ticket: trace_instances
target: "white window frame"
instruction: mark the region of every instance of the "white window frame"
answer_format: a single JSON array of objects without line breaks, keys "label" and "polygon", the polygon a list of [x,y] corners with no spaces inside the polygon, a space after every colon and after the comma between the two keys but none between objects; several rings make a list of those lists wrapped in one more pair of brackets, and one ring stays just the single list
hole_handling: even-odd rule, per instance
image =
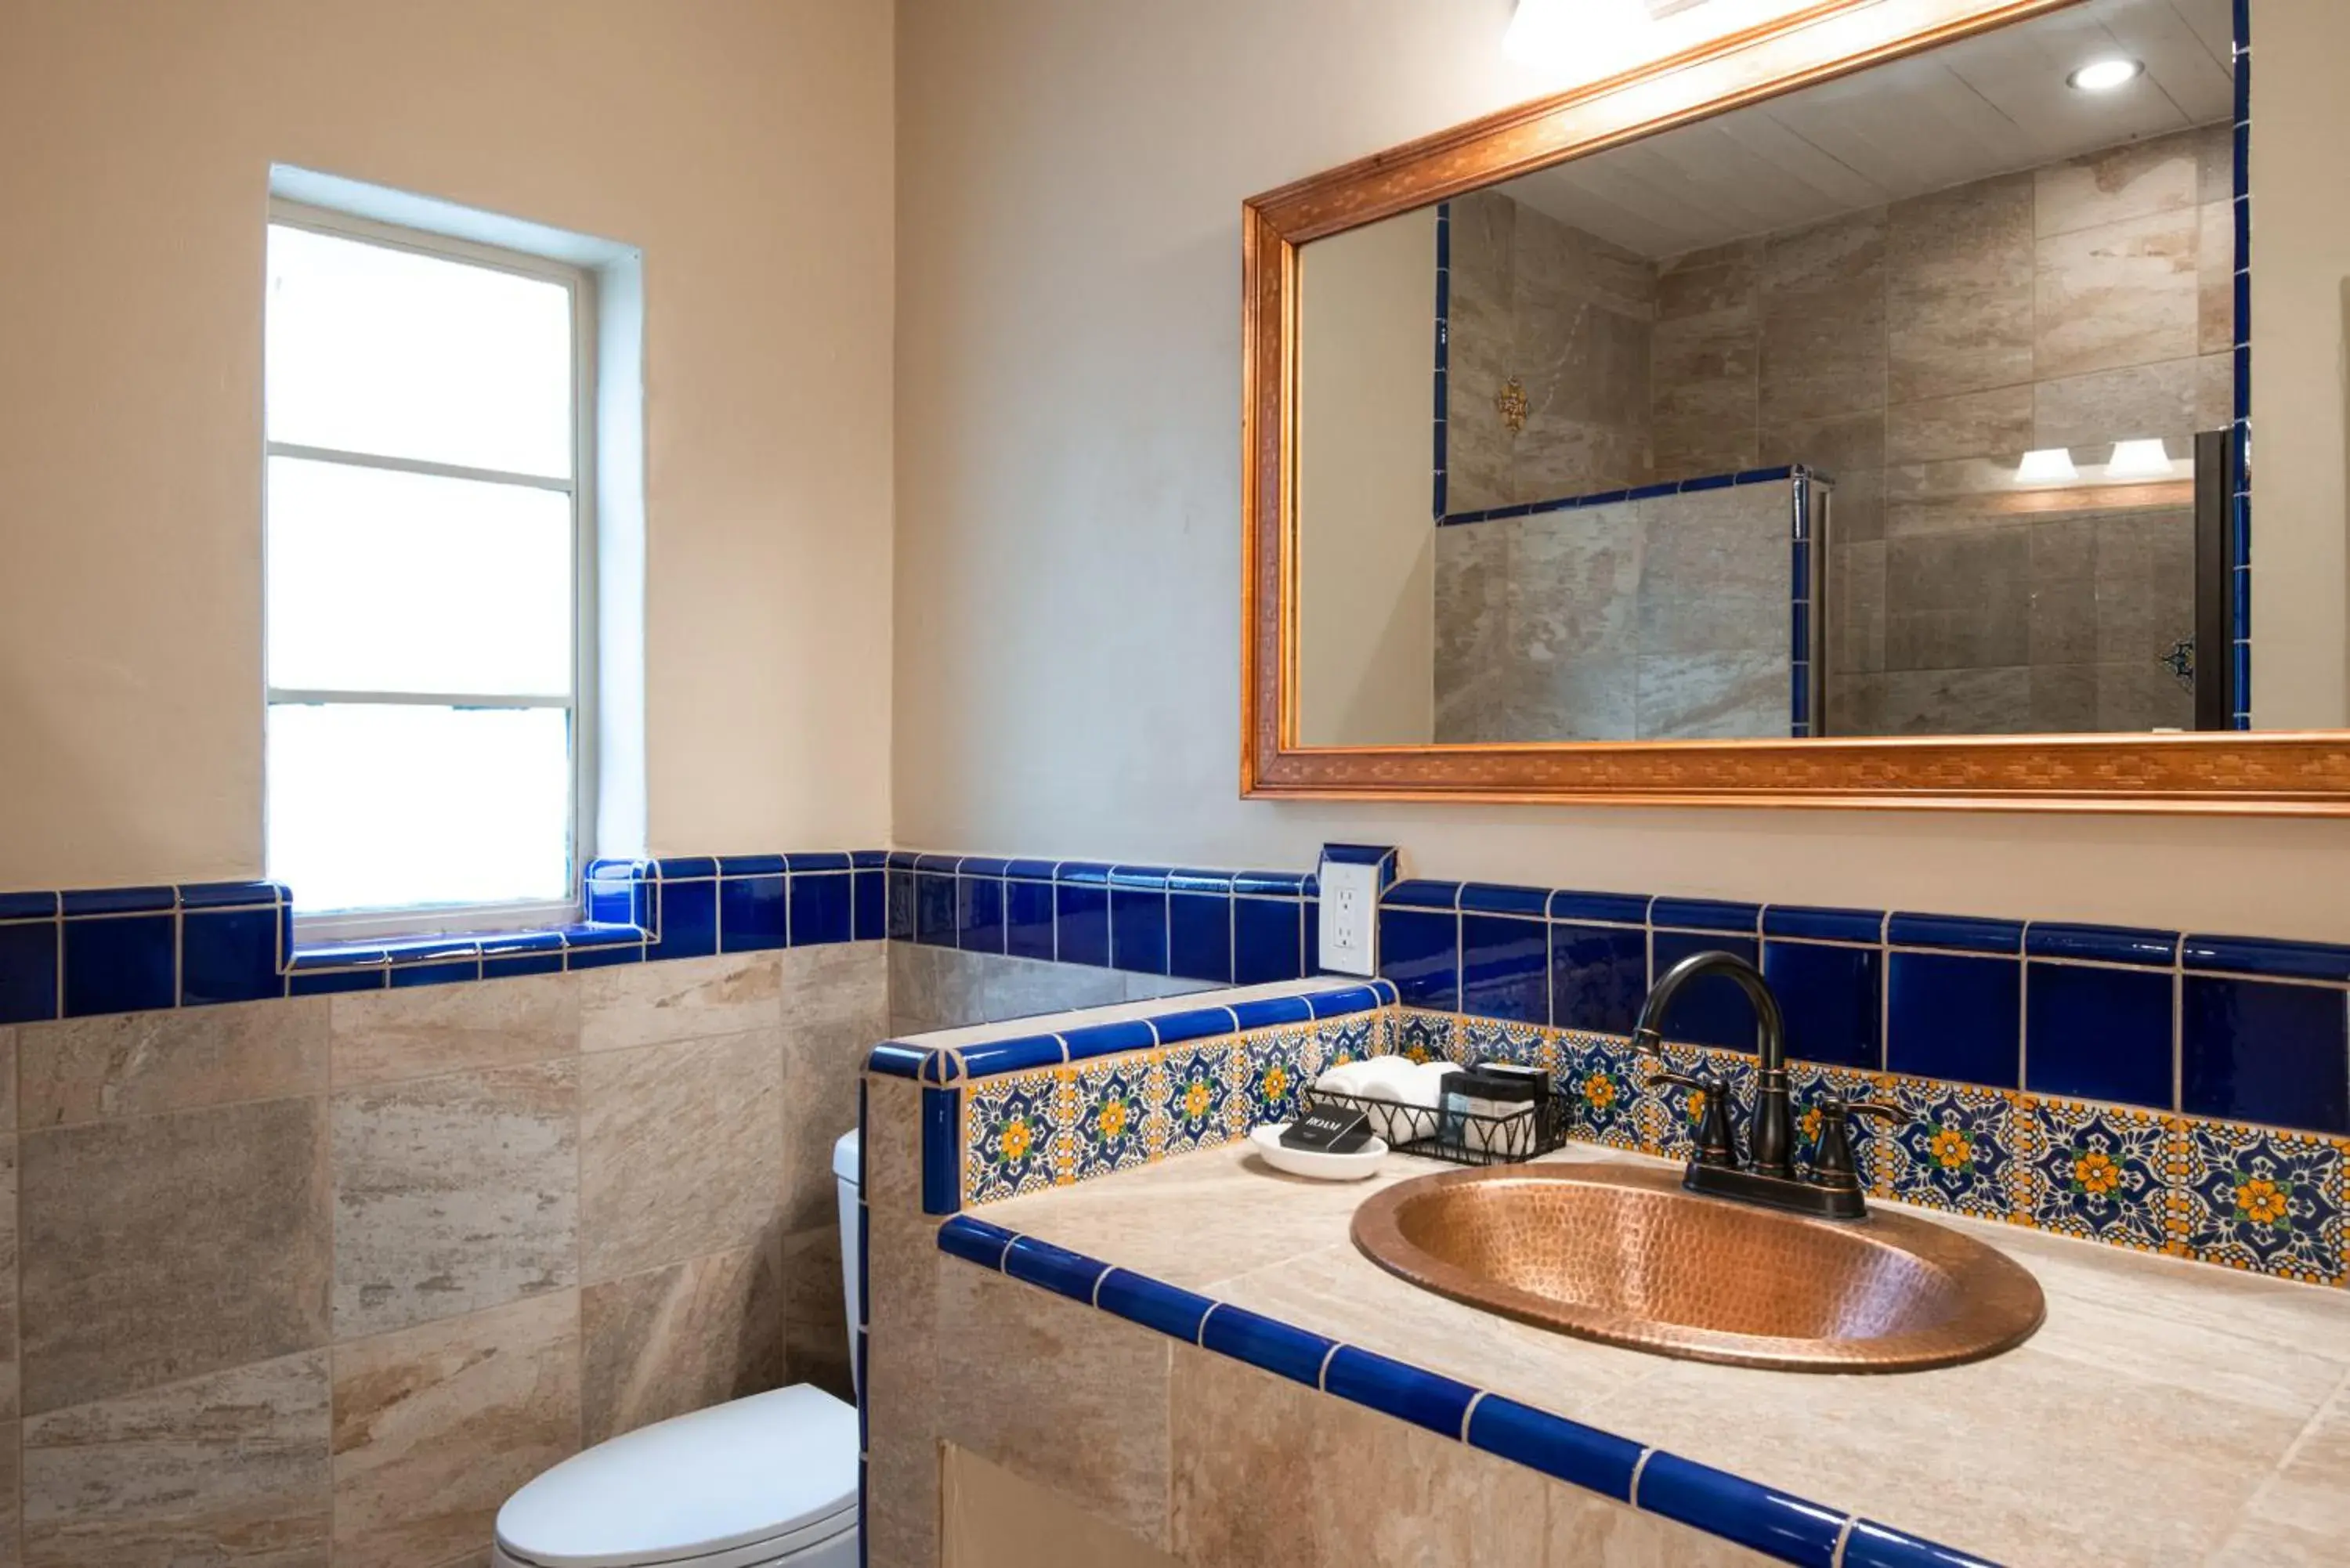
[{"label": "white window frame", "polygon": [[[393,472],[496,483],[557,492],[570,496],[574,604],[569,696],[534,698],[465,693],[293,689],[266,685],[267,652],[264,649],[265,728],[269,707],[330,702],[509,708],[559,708],[570,713],[572,776],[567,828],[570,892],[564,898],[488,904],[425,905],[296,916],[296,940],[309,943],[397,936],[426,936],[457,930],[508,930],[558,926],[582,919],[583,872],[593,858],[598,784],[597,653],[597,302],[595,272],[562,261],[272,197],[268,225],[292,227],[552,282],[567,289],[573,330],[572,479],[567,480],[275,441],[264,432],[264,557],[266,561],[267,458],[286,457]],[[264,766],[265,815],[273,785]]]}]

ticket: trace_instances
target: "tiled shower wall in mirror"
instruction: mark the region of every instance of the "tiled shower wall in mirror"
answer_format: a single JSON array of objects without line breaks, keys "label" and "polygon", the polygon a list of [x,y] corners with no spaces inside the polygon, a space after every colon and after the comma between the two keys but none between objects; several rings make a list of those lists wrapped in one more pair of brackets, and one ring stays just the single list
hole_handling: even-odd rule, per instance
[{"label": "tiled shower wall in mirror", "polygon": [[[2232,419],[2236,258],[2230,131],[2224,122],[1862,210],[1808,227],[1656,259],[1573,228],[1503,188],[1452,201],[1444,213],[1440,514],[1457,527],[1482,510],[1794,462],[1822,469],[1835,480],[1826,695],[1829,733],[2137,730],[2193,724],[2192,689],[2165,660],[2194,632],[2191,437]],[[2016,465],[2024,452],[2160,438],[2176,465],[2169,479],[2080,491],[2018,491]],[[1642,556],[1596,550],[1568,613],[1594,624],[1642,596]],[[1500,738],[1557,739],[1588,731],[1555,723]],[[1473,642],[1479,631],[1448,625],[1440,601],[1439,641]],[[1473,595],[1453,613],[1482,613]]]}]

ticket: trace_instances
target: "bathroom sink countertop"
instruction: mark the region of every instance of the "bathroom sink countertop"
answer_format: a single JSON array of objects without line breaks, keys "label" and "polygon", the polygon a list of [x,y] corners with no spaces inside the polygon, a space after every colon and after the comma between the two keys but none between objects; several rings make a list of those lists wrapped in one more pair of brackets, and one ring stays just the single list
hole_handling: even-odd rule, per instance
[{"label": "bathroom sink countertop", "polygon": [[[1974,1236],[2014,1258],[2042,1282],[2048,1320],[2020,1349],[1966,1366],[1882,1376],[1781,1373],[1674,1359],[1600,1345],[1505,1320],[1414,1287],[1360,1256],[1348,1235],[1354,1209],[1383,1185],[1451,1167],[1392,1155],[1378,1176],[1359,1184],[1317,1184],[1274,1173],[1243,1143],[978,1209],[975,1217],[1761,1482],[2012,1565],[2262,1563],[2264,1568],[2343,1563],[2350,1539],[2350,1294],[1916,1210],[1904,1210]],[[1638,1156],[1575,1145],[1549,1159],[1662,1164]]]}]

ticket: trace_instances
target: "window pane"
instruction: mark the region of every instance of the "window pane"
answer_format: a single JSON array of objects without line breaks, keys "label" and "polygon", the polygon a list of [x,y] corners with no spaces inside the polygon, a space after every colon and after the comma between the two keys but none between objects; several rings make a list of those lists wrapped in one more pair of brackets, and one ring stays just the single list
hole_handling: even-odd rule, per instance
[{"label": "window pane", "polygon": [[290,885],[303,911],[557,899],[571,896],[567,814],[570,782],[568,716],[556,709],[493,710],[390,705],[337,704],[316,706],[275,705],[269,710],[267,859],[269,877]]},{"label": "window pane", "polygon": [[269,681],[275,688],[562,697],[572,691],[571,497],[552,491],[286,458],[268,460],[267,638]]},{"label": "window pane", "polygon": [[553,282],[275,223],[269,228],[265,388],[267,437],[272,441],[552,477],[572,475],[572,344],[569,289]]}]

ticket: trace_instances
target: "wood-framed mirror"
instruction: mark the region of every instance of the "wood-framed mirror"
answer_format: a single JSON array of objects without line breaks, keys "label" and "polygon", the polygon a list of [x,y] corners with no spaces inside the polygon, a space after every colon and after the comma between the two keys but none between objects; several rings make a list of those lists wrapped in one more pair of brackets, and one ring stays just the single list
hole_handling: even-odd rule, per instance
[{"label": "wood-framed mirror", "polygon": [[2269,514],[2252,553],[2251,452],[2250,37],[2259,0],[1824,0],[1760,26],[1283,187],[1244,204],[1243,793],[1247,796],[2303,814],[2350,812],[2349,604],[2341,507]]}]

